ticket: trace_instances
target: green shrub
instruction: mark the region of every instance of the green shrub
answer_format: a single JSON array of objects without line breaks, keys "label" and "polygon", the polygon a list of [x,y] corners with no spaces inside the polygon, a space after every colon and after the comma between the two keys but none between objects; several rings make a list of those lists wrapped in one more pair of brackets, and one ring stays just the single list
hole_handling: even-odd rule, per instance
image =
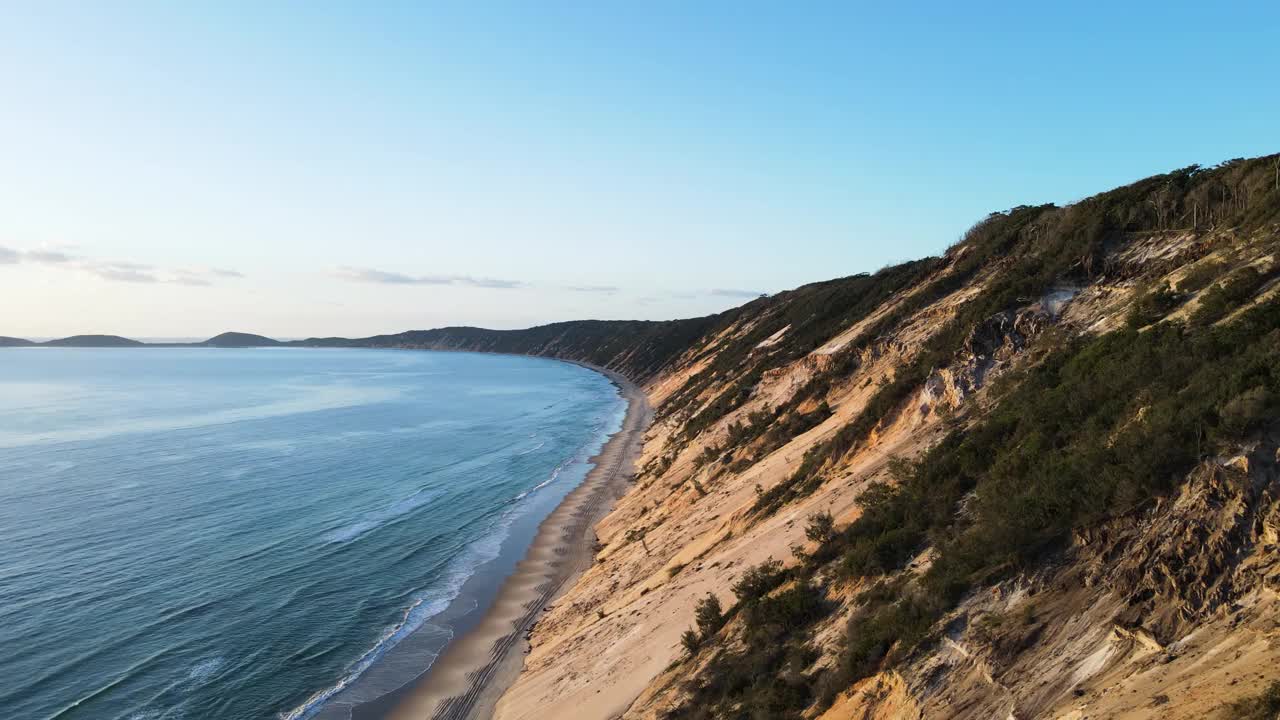
[{"label": "green shrub", "polygon": [[805,530],[805,536],[809,541],[824,543],[830,540],[834,534],[834,518],[830,512],[824,511],[809,515]]},{"label": "green shrub", "polygon": [[1221,261],[1211,261],[1213,262],[1202,263],[1190,269],[1178,283],[1177,288],[1180,293],[1195,293],[1208,286],[1220,276],[1225,266]]},{"label": "green shrub", "polygon": [[712,637],[724,624],[726,620],[720,601],[714,594],[708,594],[705,598],[699,601],[695,609],[695,621],[700,637],[704,639]]},{"label": "green shrub", "polygon": [[732,589],[739,603],[749,603],[763,597],[787,580],[787,573],[781,561],[770,558],[765,561],[748,569],[734,585]]},{"label": "green shrub", "polygon": [[695,655],[698,651],[701,645],[701,639],[695,630],[686,630],[681,637],[681,642],[684,649],[689,655]]},{"label": "green shrub", "polygon": [[1172,291],[1167,283],[1147,291],[1139,295],[1132,304],[1127,319],[1128,325],[1132,328],[1139,328],[1161,320],[1171,311],[1181,303],[1183,299],[1181,295]]},{"label": "green shrub", "polygon": [[[813,703],[815,678],[804,671],[818,659],[818,654],[808,641],[808,627],[829,610],[820,590],[805,582],[770,596],[760,596],[740,605],[740,611],[746,613],[743,625],[743,646],[740,651],[721,649],[709,659],[700,675],[687,681],[688,699],[664,715],[669,718],[706,718],[727,717],[765,720],[802,718],[802,710]],[[706,646],[704,637],[695,648]]]},{"label": "green shrub", "polygon": [[1275,396],[1266,386],[1256,386],[1240,393],[1224,404],[1219,413],[1222,429],[1227,436],[1242,437],[1254,430],[1265,420],[1276,415],[1275,408]]},{"label": "green shrub", "polygon": [[1251,298],[1266,280],[1266,276],[1253,267],[1246,267],[1232,274],[1224,281],[1206,291],[1191,319],[1194,325],[1207,325],[1217,321]]}]

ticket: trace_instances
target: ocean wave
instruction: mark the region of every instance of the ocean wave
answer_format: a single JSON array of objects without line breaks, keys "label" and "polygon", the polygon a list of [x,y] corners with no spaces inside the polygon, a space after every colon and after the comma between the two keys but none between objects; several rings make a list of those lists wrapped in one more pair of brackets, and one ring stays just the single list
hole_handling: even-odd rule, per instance
[{"label": "ocean wave", "polygon": [[226,664],[226,659],[222,657],[214,657],[200,662],[193,666],[188,673],[187,679],[196,683],[200,683],[206,680]]},{"label": "ocean wave", "polygon": [[570,465],[580,461],[575,453],[575,456],[561,463],[554,468],[547,479],[526,491],[521,492],[513,498],[513,502],[521,500],[556,481],[564,469]]},{"label": "ocean wave", "polygon": [[444,491],[440,489],[421,489],[412,496],[396,502],[384,509],[367,515],[357,522],[324,535],[325,542],[332,544],[348,543],[362,536],[407,514],[442,495]]},{"label": "ocean wave", "polygon": [[[387,628],[373,645],[351,665],[344,676],[336,684],[315,693],[293,710],[279,715],[280,720],[305,720],[317,714],[325,703],[360,678],[374,663],[408,636],[426,625],[429,620],[443,612],[458,598],[464,585],[481,566],[497,557],[507,536],[514,513],[509,512],[501,516],[488,533],[469,544],[466,549],[449,564],[439,580],[432,587],[420,594],[404,612],[399,622]],[[451,628],[440,628],[451,633]]]},{"label": "ocean wave", "polygon": [[[600,417],[586,441],[554,469],[545,480],[514,498],[511,505],[495,519],[489,531],[468,545],[466,549],[449,564],[436,582],[413,602],[405,612],[400,622],[386,629],[373,646],[357,659],[337,683],[315,693],[293,710],[279,715],[280,720],[307,720],[319,712],[326,702],[346,689],[357,680],[379,659],[403,640],[450,606],[459,596],[465,583],[486,563],[497,558],[509,534],[511,525],[527,505],[518,501],[556,481],[567,468],[588,462],[610,436],[620,430],[625,414],[626,403],[620,399],[613,413]],[[346,536],[352,530],[377,520],[372,516],[339,532]],[[413,500],[416,495],[391,507],[401,506]],[[351,536],[351,540],[369,530],[365,529]],[[386,515],[392,508],[375,515]]]},{"label": "ocean wave", "polygon": [[[215,675],[227,665],[226,657],[218,656],[198,661],[188,671],[186,677],[170,686],[171,691],[187,694],[196,692],[213,679]],[[127,716],[125,720],[183,720],[187,715],[185,704],[188,700],[179,700],[167,691],[164,695],[174,700],[177,704],[167,707],[145,707]],[[159,698],[153,698],[151,702],[156,702]]]},{"label": "ocean wave", "polygon": [[438,614],[448,607],[451,599],[440,597],[438,598],[420,598],[406,610],[401,621],[387,629],[373,646],[355,661],[345,676],[335,684],[312,695],[302,704],[287,713],[281,713],[278,717],[282,720],[306,720],[318,712],[325,702],[346,688],[355,681],[377,660],[401,640],[423,625],[427,619]]},{"label": "ocean wave", "polygon": [[128,716],[127,720],[177,720],[183,717],[183,712],[171,709],[167,710],[145,709],[134,713]]},{"label": "ocean wave", "polygon": [[533,447],[516,453],[516,456],[521,456],[529,454],[537,451],[546,446],[547,442],[545,439]]}]

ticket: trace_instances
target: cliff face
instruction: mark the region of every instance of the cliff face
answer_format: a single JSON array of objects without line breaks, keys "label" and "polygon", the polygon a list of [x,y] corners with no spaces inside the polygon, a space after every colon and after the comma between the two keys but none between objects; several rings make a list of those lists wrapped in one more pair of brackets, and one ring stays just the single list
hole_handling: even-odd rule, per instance
[{"label": "cliff face", "polygon": [[1191,717],[1211,714],[1280,678],[1277,617],[1280,378],[1280,156],[1158,176],[1066,207],[1021,207],[983,220],[943,256],[778,294],[700,323],[670,326],[614,347],[543,329],[533,338],[479,341],[456,329],[413,341],[426,346],[558,354],[611,367],[641,380],[657,412],[633,488],[597,528],[600,546],[595,564],[537,624],[524,671],[497,708],[501,718],[849,717]]}]

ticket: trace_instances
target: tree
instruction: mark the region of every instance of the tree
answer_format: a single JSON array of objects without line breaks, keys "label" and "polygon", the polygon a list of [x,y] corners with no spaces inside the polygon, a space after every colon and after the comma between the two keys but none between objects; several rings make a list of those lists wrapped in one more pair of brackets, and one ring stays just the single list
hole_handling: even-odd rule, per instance
[{"label": "tree", "polygon": [[805,529],[805,535],[808,540],[820,543],[828,542],[834,535],[834,519],[829,511],[824,511],[809,516],[807,525]]},{"label": "tree", "polygon": [[714,635],[723,625],[726,619],[720,602],[715,595],[710,593],[698,603],[695,609],[695,621],[701,638],[705,639]]},{"label": "tree", "polygon": [[690,656],[696,654],[701,644],[701,640],[698,634],[692,630],[686,630],[681,637],[682,646]]}]

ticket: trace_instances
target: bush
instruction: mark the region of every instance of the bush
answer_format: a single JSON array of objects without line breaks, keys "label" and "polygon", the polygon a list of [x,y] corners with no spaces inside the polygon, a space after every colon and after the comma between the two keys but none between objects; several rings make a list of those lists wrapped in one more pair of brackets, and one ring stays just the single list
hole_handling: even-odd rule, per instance
[{"label": "bush", "polygon": [[1234,273],[1223,282],[1210,288],[1204,295],[1191,319],[1194,324],[1203,326],[1214,323],[1252,297],[1265,280],[1265,276],[1255,268],[1247,267]]},{"label": "bush", "polygon": [[825,615],[826,607],[822,597],[821,591],[808,583],[799,583],[774,595],[764,597],[746,606],[746,621],[749,633],[771,633],[777,630],[785,631],[791,628],[805,626]]},{"label": "bush", "polygon": [[[727,717],[765,720],[802,718],[801,711],[813,703],[815,678],[805,672],[819,656],[808,640],[808,627],[829,611],[820,590],[806,583],[800,583],[772,596],[756,598],[739,607],[745,614],[742,651],[723,649],[709,659],[700,676],[685,683],[689,694],[684,702],[666,713],[667,718],[704,718]],[[772,571],[756,572],[756,577],[775,576]],[[705,643],[705,637],[695,648]]]},{"label": "bush", "polygon": [[720,601],[714,594],[709,594],[698,603],[695,609],[695,622],[700,636],[703,640],[712,637],[724,624],[726,620]]},{"label": "bush", "polygon": [[1266,387],[1257,386],[1238,394],[1224,405],[1219,413],[1224,434],[1234,437],[1242,437],[1257,428],[1262,422],[1274,413],[1270,412],[1275,405],[1273,395]]},{"label": "bush", "polygon": [[699,650],[701,643],[701,639],[695,630],[686,630],[681,637],[682,646],[689,655],[695,655]]},{"label": "bush", "polygon": [[1183,279],[1178,282],[1177,291],[1184,293],[1194,293],[1206,287],[1218,278],[1222,272],[1225,265],[1221,262],[1215,261],[1201,264],[1194,267],[1184,275]]},{"label": "bush", "polygon": [[824,543],[830,540],[834,534],[834,518],[830,512],[824,511],[809,516],[805,531],[805,536],[809,541]]},{"label": "bush", "polygon": [[787,577],[787,573],[780,561],[770,558],[765,561],[748,569],[734,585],[732,589],[739,603],[746,604],[763,597],[783,583]]},{"label": "bush", "polygon": [[1156,288],[1140,294],[1131,307],[1127,319],[1128,325],[1132,328],[1139,328],[1161,320],[1183,301],[1182,296],[1172,291],[1167,283]]}]

